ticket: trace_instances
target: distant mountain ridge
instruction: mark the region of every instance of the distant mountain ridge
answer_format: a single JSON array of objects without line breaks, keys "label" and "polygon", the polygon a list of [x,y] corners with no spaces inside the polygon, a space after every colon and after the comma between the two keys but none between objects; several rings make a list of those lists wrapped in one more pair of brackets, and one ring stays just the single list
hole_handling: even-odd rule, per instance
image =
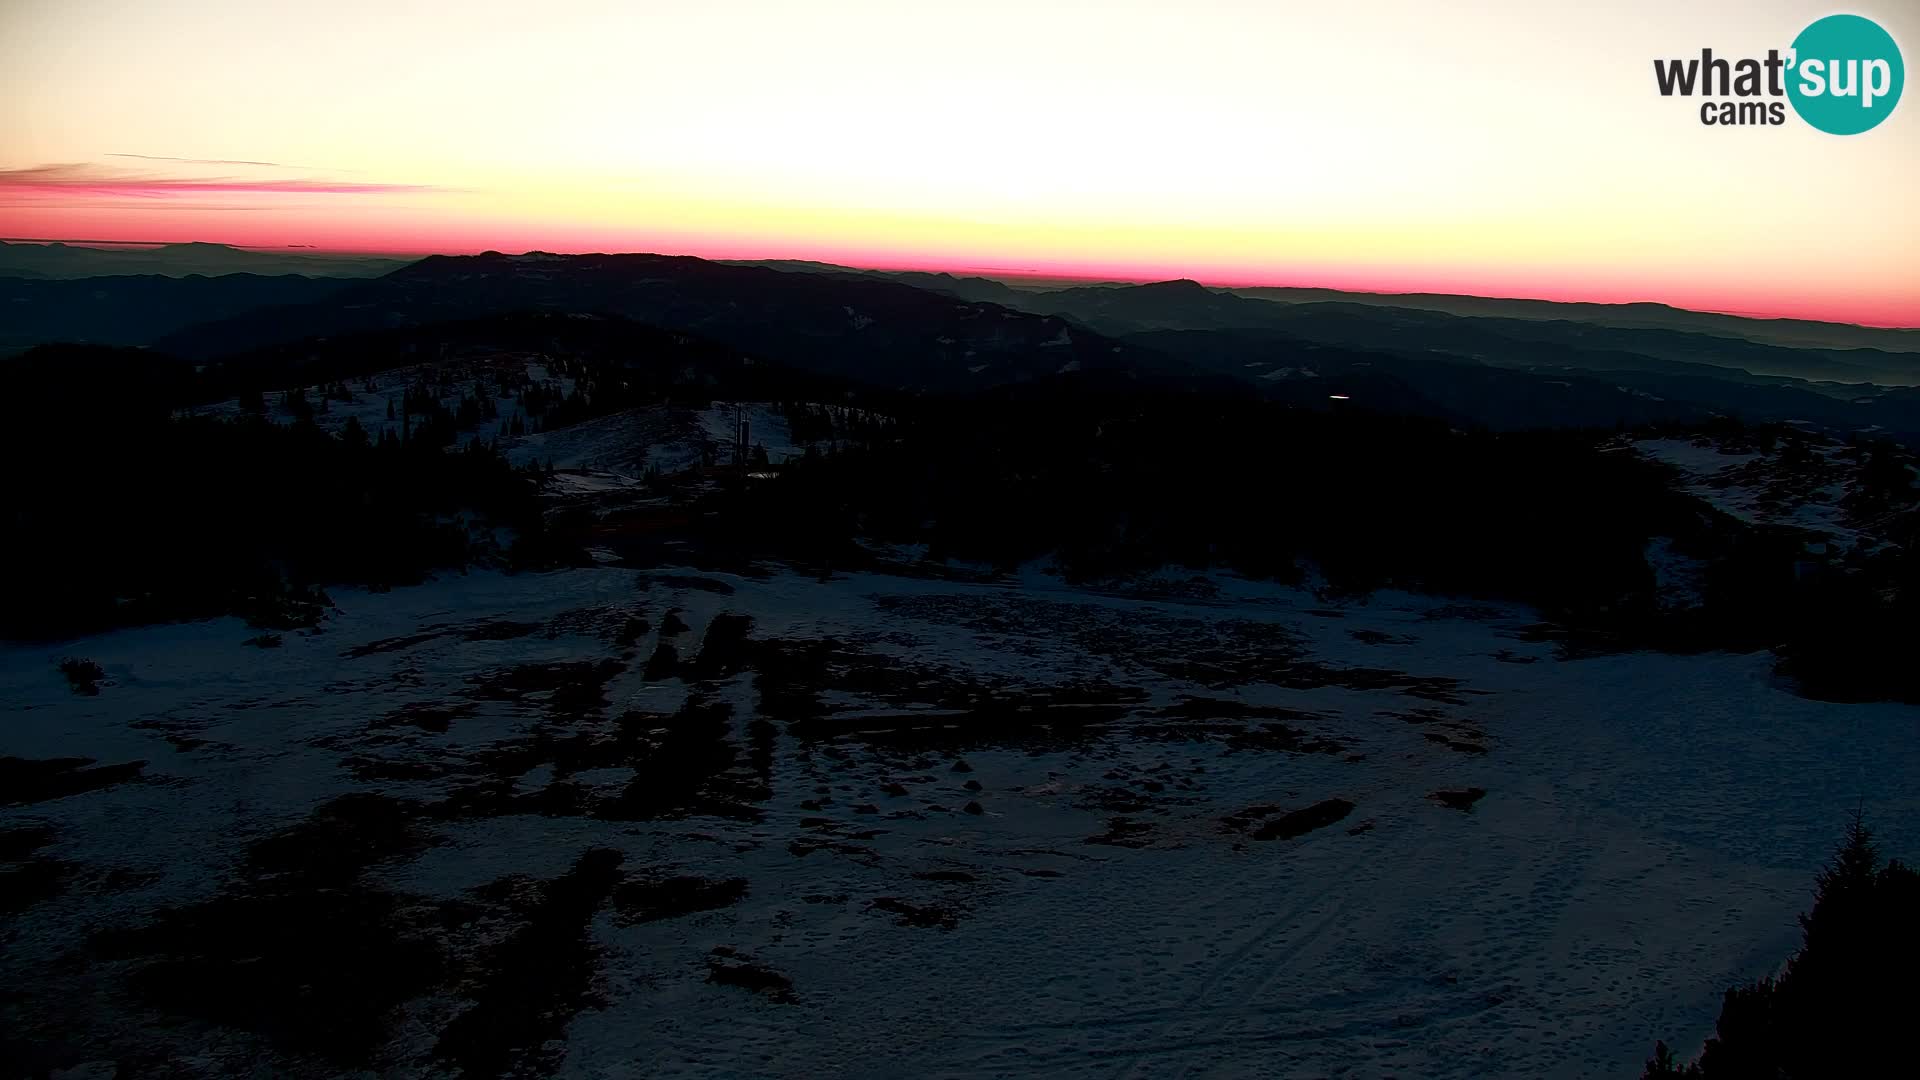
[{"label": "distant mountain ridge", "polygon": [[1066,315],[1104,333],[1117,335],[1157,330],[1274,330],[1325,344],[1416,354],[1445,353],[1459,359],[1522,369],[1561,368],[1585,371],[1650,371],[1712,375],[1744,381],[1755,375],[1851,384],[1920,385],[1920,353],[1868,348],[1795,347],[1697,329],[1621,326],[1562,318],[1454,314],[1438,310],[1383,306],[1346,300],[1283,302],[1244,296],[1240,290],[1214,289],[1183,279],[1135,286],[1091,286],[1019,295],[1018,304],[1028,310]]},{"label": "distant mountain ridge", "polygon": [[0,276],[69,279],[101,276],[152,275],[183,277],[194,275],[215,276],[238,273],[349,278],[372,277],[391,272],[410,261],[403,258],[322,254],[299,249],[269,251],[198,242],[139,247],[106,247],[62,242],[42,243],[0,242]]},{"label": "distant mountain ridge", "polygon": [[229,274],[213,277],[196,275],[180,277],[147,274],[66,279],[51,277],[0,277],[0,350],[17,350],[38,344],[57,341],[118,345],[144,345],[185,327],[271,306],[306,303],[329,295],[346,286],[347,279],[285,275]]},{"label": "distant mountain ridge", "polygon": [[1039,289],[946,274],[862,271],[816,263],[727,263],[658,254],[561,255],[535,251],[517,255],[433,256],[370,280],[281,277],[101,277],[75,281],[0,277],[0,349],[58,339],[137,344],[197,361],[247,359],[270,349],[322,355],[351,339],[400,331],[431,343],[438,327],[520,313],[613,316],[709,341],[765,363],[880,391],[910,394],[966,394],[1063,377],[1082,386],[1117,380],[1258,396],[1316,410],[1343,408],[1437,417],[1462,426],[1600,428],[1731,415],[1757,421],[1804,421],[1838,433],[1880,432],[1920,444],[1920,354],[1881,349],[1793,347],[1695,329],[1619,326],[1554,318],[1448,312],[1338,300],[1276,301],[1186,281]]},{"label": "distant mountain ridge", "polygon": [[[1289,304],[1338,303],[1459,315],[1574,322],[1626,329],[1667,329],[1734,337],[1768,344],[1835,349],[1870,348],[1888,351],[1920,353],[1920,328],[1884,328],[1796,319],[1754,317],[1692,310],[1655,302],[1608,303],[1506,298],[1437,293],[1379,293],[1307,287],[1251,286],[1207,286],[1189,279],[1176,279],[1180,284],[1219,293]],[[791,272],[848,273],[889,277],[940,291],[1023,306],[1039,295],[1096,290],[1138,289],[1167,282],[1092,281],[1064,288],[1016,277],[964,276],[916,271],[871,270],[803,260],[764,260],[750,263]]]},{"label": "distant mountain ridge", "polygon": [[1797,319],[1755,317],[1693,310],[1652,302],[1607,303],[1478,297],[1464,294],[1343,292],[1329,289],[1273,287],[1235,287],[1229,291],[1247,297],[1289,303],[1331,301],[1440,312],[1464,316],[1493,316],[1519,319],[1562,320],[1629,329],[1668,329],[1737,337],[1770,344],[1837,349],[1871,348],[1889,351],[1920,352],[1920,329],[1875,327]]},{"label": "distant mountain ridge", "polygon": [[890,280],[965,299],[991,302],[1018,307],[1021,292],[1027,291],[997,279],[974,275],[957,275],[947,272],[863,269],[807,260],[717,260],[728,265],[755,266],[784,272],[855,276]]},{"label": "distant mountain ridge", "polygon": [[658,254],[576,255],[489,253],[473,256],[432,256],[378,279],[356,282],[320,301],[249,312],[168,335],[154,344],[164,350],[199,358],[228,355],[290,340],[418,326],[519,310],[604,313],[696,334],[799,369],[892,389],[960,391],[1078,370],[1129,372],[1159,369],[1170,361],[1056,317],[956,297],[864,275],[796,273]]}]

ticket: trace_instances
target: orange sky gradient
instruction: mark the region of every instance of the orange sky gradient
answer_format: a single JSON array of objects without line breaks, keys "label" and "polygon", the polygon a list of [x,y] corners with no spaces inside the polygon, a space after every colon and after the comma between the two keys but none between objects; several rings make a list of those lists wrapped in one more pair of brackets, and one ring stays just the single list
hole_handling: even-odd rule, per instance
[{"label": "orange sky gradient", "polygon": [[[1872,133],[1841,139],[1800,124],[1721,130],[1700,125],[1696,102],[1657,95],[1650,60],[1691,54],[1764,55],[1829,8],[1796,0],[1588,5],[1494,0],[1461,12],[1411,0],[1349,0],[1334,6],[1237,0],[974,3],[585,2],[433,4],[391,0],[308,7],[227,1],[4,0],[0,15],[0,236],[224,243],[362,252],[643,251],[1069,277],[1445,292],[1610,302],[1653,300],[1701,310],[1920,326],[1920,101],[1905,102]],[[1920,13],[1908,4],[1855,7],[1905,42],[1920,40]]]}]

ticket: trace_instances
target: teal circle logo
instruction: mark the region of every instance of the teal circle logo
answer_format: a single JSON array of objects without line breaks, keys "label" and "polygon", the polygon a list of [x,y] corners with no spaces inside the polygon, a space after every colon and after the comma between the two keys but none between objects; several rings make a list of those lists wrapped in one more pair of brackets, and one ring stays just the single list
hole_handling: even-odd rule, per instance
[{"label": "teal circle logo", "polygon": [[1850,135],[1866,132],[1882,122],[1898,103],[1904,84],[1904,65],[1898,46],[1887,32],[1873,21],[1855,14],[1825,16],[1806,27],[1792,42],[1793,55],[1787,92],[1793,108],[1809,125],[1829,134]]}]

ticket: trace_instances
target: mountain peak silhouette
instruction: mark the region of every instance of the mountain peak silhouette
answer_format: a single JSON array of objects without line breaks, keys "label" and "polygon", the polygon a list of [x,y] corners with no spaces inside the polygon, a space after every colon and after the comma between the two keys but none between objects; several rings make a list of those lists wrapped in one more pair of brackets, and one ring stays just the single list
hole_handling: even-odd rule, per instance
[{"label": "mountain peak silhouette", "polygon": [[1210,294],[1211,290],[1197,281],[1189,278],[1180,278],[1143,284],[1135,287],[1136,289],[1166,295],[1195,295]]}]

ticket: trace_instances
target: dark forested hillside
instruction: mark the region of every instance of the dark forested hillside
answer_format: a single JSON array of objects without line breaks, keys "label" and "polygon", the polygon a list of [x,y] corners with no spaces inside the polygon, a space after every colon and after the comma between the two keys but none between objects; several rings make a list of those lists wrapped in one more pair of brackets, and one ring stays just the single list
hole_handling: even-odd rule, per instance
[{"label": "dark forested hillside", "polygon": [[834,275],[800,274],[662,255],[487,255],[465,257],[434,256],[379,279],[358,283],[320,302],[265,310],[184,330],[157,343],[164,350],[191,357],[224,356],[290,340],[412,327],[518,310],[606,313],[694,333],[795,368],[890,388],[932,390],[976,388],[1070,370],[1156,370],[1167,361],[1054,318],[956,298],[885,280]]},{"label": "dark forested hillside", "polygon": [[6,496],[13,553],[0,569],[9,598],[0,633],[11,638],[58,638],[115,626],[240,612],[264,628],[310,622],[321,614],[315,586],[333,583],[388,584],[416,581],[430,569],[464,565],[478,543],[506,554],[517,533],[539,526],[534,484],[483,442],[449,453],[433,441],[333,437],[304,421],[286,425],[255,415],[229,421],[175,414],[199,394],[193,369],[134,351],[74,346],[36,350],[17,361],[12,384],[17,399],[35,403],[0,441],[11,461],[43,461],[44,467],[19,471]]},{"label": "dark forested hillside", "polygon": [[121,345],[143,345],[188,326],[231,317],[263,307],[310,302],[336,293],[344,284],[341,279],[291,275],[269,276],[233,272],[219,277],[139,275],[69,279],[0,277],[0,350],[18,349],[40,343],[61,341]]},{"label": "dark forested hillside", "polygon": [[[1105,333],[1171,329],[1210,330],[1265,329],[1324,344],[1418,355],[1435,353],[1496,366],[1602,372],[1626,371],[1707,376],[1749,382],[1786,379],[1910,385],[1920,381],[1920,352],[1866,347],[1791,347],[1724,333],[1656,326],[1624,326],[1539,317],[1525,318],[1486,313],[1464,314],[1350,301],[1339,296],[1311,302],[1280,303],[1184,280],[1133,286],[1102,286],[1017,294],[1016,302],[1026,310],[1067,315]],[[1871,340],[1914,349],[1913,341],[1882,330]]]},{"label": "dark forested hillside", "polygon": [[[511,466],[498,444],[510,425],[564,426],[638,406],[746,395],[833,398],[836,388],[695,338],[611,319],[526,315],[265,351],[218,365],[193,365],[147,351],[90,346],[41,346],[12,362],[10,387],[17,402],[32,403],[0,437],[9,460],[45,462],[47,467],[21,470],[6,497],[17,553],[2,569],[11,602],[0,629],[8,637],[56,637],[116,625],[239,612],[271,623],[288,617],[280,608],[324,584],[397,584],[474,562],[521,567],[574,556],[547,546],[538,470]],[[388,400],[391,424],[324,430],[313,422],[335,395]],[[515,374],[529,355],[567,372],[568,393]],[[486,377],[463,375],[449,406],[442,385],[475,358],[498,359]],[[214,415],[193,408],[226,397],[240,401],[237,415]],[[385,394],[365,393],[379,373]]]}]

